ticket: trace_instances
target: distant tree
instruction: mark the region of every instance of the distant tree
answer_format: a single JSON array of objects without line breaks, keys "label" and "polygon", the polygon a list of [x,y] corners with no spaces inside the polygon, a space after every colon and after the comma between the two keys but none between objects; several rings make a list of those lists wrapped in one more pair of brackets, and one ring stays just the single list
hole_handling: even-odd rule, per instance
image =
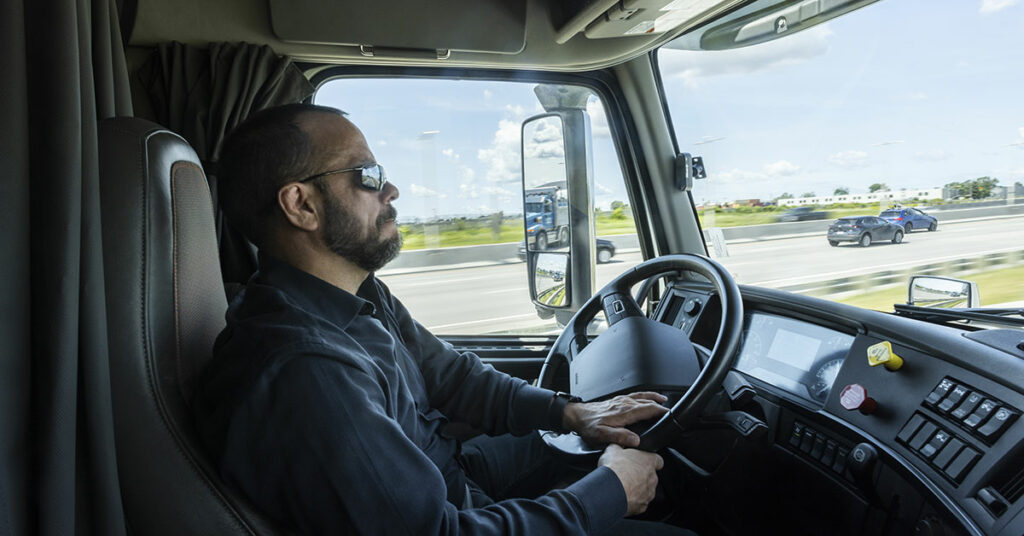
[{"label": "distant tree", "polygon": [[793,199],[794,197],[793,195],[787,192],[775,198],[776,201],[782,199]]},{"label": "distant tree", "polygon": [[968,197],[972,199],[983,199],[991,196],[994,189],[998,183],[998,179],[987,176],[965,181],[948,183],[945,187],[952,192],[952,197]]},{"label": "distant tree", "polygon": [[880,191],[889,191],[890,189],[887,184],[883,183],[874,183],[869,186],[869,192],[874,193]]},{"label": "distant tree", "polygon": [[610,217],[614,220],[622,220],[627,219],[624,210],[624,205],[619,204],[621,205],[613,209]]},{"label": "distant tree", "polygon": [[973,180],[974,186],[973,190],[977,195],[976,199],[983,199],[991,196],[995,187],[998,185],[999,179],[986,176],[984,177],[980,177]]},{"label": "distant tree", "polygon": [[613,211],[622,207],[625,206],[625,203],[617,200],[612,202],[610,206],[611,210]]},{"label": "distant tree", "polygon": [[839,196],[842,195],[848,195],[850,190],[846,187],[841,186],[836,188],[833,195]]},{"label": "distant tree", "polygon": [[806,192],[801,195],[802,198],[815,197],[816,197],[816,193],[814,192]]}]

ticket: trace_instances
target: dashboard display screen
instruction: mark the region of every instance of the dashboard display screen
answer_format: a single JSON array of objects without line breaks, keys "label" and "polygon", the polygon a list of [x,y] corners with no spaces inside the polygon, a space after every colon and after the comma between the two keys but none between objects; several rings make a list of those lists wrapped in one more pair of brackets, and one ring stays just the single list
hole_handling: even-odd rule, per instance
[{"label": "dashboard display screen", "polygon": [[751,313],[746,317],[743,339],[736,365],[736,369],[805,399],[818,402],[824,402],[829,393],[854,339],[853,336],[799,320],[762,313]]}]

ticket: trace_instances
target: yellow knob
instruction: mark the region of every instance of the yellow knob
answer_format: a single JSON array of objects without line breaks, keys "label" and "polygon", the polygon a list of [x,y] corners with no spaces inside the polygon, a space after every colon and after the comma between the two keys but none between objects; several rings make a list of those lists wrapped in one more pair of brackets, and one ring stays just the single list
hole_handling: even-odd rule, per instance
[{"label": "yellow knob", "polygon": [[867,348],[867,354],[869,365],[873,367],[880,365],[884,365],[887,370],[891,371],[895,371],[901,368],[904,360],[893,352],[891,344],[887,341],[882,341]]}]

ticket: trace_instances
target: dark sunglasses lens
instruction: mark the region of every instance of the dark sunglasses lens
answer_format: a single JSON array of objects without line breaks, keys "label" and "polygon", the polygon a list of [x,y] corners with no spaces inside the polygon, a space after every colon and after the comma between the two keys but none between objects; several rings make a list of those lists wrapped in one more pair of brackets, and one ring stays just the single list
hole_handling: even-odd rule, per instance
[{"label": "dark sunglasses lens", "polygon": [[361,179],[362,185],[367,188],[380,191],[383,187],[387,180],[386,175],[382,166],[378,164],[362,168]]}]

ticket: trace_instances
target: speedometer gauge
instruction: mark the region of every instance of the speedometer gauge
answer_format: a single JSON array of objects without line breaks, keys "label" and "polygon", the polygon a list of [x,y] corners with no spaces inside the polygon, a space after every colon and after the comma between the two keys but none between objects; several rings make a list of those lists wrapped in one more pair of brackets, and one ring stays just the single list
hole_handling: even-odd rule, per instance
[{"label": "speedometer gauge", "polygon": [[810,390],[812,396],[820,400],[824,400],[831,389],[833,384],[837,377],[843,363],[844,359],[836,359],[825,362],[815,373],[815,382]]}]

